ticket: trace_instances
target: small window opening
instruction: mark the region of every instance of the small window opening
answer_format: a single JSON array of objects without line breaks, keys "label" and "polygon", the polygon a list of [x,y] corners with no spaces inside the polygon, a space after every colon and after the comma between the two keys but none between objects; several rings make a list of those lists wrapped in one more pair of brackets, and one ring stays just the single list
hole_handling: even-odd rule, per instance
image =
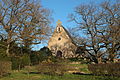
[{"label": "small window opening", "polygon": [[60,27],[58,27],[57,30],[57,32],[60,32]]},{"label": "small window opening", "polygon": [[58,40],[61,40],[61,38],[58,38]]},{"label": "small window opening", "polygon": [[60,28],[58,28],[59,33],[60,32]]}]

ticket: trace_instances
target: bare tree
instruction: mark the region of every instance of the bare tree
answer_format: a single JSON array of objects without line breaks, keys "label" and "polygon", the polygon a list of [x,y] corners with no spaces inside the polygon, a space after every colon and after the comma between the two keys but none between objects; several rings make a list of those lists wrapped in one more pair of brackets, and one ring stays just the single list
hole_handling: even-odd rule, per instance
[{"label": "bare tree", "polygon": [[[72,21],[76,22],[79,26],[77,27],[81,28],[77,31],[82,30],[87,34],[88,40],[87,38],[87,43],[83,45],[87,46],[86,47],[86,50],[92,58],[92,62],[93,60],[96,64],[97,63],[101,62],[99,58],[103,57],[102,56],[105,52],[101,51],[107,49],[108,52],[109,48],[108,50],[108,45],[109,45],[113,44],[108,40],[110,40],[112,36],[113,37],[111,34],[111,29],[114,31],[116,29],[109,28],[112,26],[116,23],[120,23],[118,21],[120,17],[119,16],[120,12],[119,8],[120,9],[119,3],[115,3],[111,4],[108,2],[106,2],[102,3],[102,4],[98,6],[89,4],[89,5],[86,4],[78,6],[75,9],[75,14],[72,14],[69,16],[71,20]],[[115,32],[115,34],[120,34],[117,32]],[[117,40],[119,39],[114,39]],[[117,35],[116,37],[118,37]],[[115,42],[114,40],[113,42]],[[117,44],[119,44],[118,42]]]},{"label": "bare tree", "polygon": [[[115,55],[118,55],[118,51],[120,51],[120,4],[119,6],[120,2],[116,2],[113,4],[112,4],[109,2],[105,2],[101,4],[101,8],[102,7],[104,11],[103,20],[106,25],[105,27],[107,27],[106,31],[105,29],[106,34],[100,33],[102,34],[102,38],[107,49],[107,53],[109,53],[109,61],[112,61],[113,63],[113,59],[117,56]],[[118,1],[120,0],[115,0]]]},{"label": "bare tree", "polygon": [[[87,34],[89,38],[87,44],[85,44],[86,48],[86,49],[91,56],[92,57],[94,58],[92,58],[95,63],[98,63],[98,57],[100,57],[98,54],[99,51],[102,46],[100,46],[100,41],[98,36],[97,36],[99,28],[97,27],[100,27],[96,24],[98,24],[98,20],[100,20],[102,15],[102,12],[101,11],[97,12],[97,8],[92,5],[82,5],[77,7],[76,8],[76,13],[81,16],[82,16],[82,22],[80,22],[75,18],[77,17],[72,16],[74,17],[71,17],[73,21],[77,22],[76,23],[81,25],[80,28],[86,31],[86,35]],[[96,13],[101,13],[99,15]]]},{"label": "bare tree", "polygon": [[0,26],[3,30],[0,32],[6,34],[6,36],[7,42],[6,40],[7,46],[6,53],[9,57],[10,53],[9,55],[10,43],[13,41],[18,41],[19,43],[23,42],[24,45],[29,45],[35,43],[39,43],[40,41],[41,40],[45,38],[43,38],[47,33],[47,31],[49,27],[50,19],[50,14],[49,10],[45,9],[38,3],[34,2],[34,0],[4,0],[0,1]]}]

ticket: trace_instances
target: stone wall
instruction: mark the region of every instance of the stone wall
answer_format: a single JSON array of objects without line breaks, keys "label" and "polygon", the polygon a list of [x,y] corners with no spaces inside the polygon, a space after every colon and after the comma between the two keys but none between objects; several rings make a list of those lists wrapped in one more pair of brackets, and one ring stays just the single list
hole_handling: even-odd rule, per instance
[{"label": "stone wall", "polygon": [[73,42],[72,39],[66,29],[60,24],[58,24],[55,30],[54,31],[54,32],[48,43],[48,47],[53,53],[53,55],[56,55],[58,50],[62,52],[62,57],[65,57],[66,58],[74,56],[74,53],[77,47],[76,46]]}]

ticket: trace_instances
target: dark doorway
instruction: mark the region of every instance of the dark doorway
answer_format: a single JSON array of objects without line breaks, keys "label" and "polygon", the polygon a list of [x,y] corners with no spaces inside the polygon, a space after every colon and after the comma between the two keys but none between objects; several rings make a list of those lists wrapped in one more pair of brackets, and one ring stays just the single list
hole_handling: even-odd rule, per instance
[{"label": "dark doorway", "polygon": [[56,56],[57,57],[62,57],[62,52],[59,50],[58,49]]}]

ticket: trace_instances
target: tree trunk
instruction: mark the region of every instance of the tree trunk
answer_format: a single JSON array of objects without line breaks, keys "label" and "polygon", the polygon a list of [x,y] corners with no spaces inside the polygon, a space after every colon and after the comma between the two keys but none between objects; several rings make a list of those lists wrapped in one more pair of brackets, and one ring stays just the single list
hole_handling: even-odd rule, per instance
[{"label": "tree trunk", "polygon": [[10,48],[10,44],[7,45],[6,54],[8,56],[10,56],[10,52],[9,54]]},{"label": "tree trunk", "polygon": [[102,63],[102,61],[101,57],[99,58],[98,59],[98,63]]}]

